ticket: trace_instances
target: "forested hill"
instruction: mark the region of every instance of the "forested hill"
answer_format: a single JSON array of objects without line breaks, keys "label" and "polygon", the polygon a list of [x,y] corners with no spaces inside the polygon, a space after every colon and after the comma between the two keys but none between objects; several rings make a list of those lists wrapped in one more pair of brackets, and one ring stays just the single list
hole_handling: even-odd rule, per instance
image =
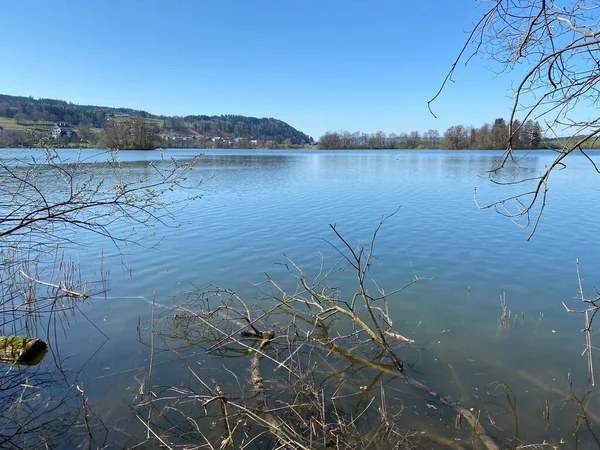
[{"label": "forested hill", "polygon": [[313,142],[311,137],[280,120],[271,118],[257,118],[238,115],[206,116],[197,116],[173,117],[153,116],[164,121],[165,128],[177,132],[190,131],[204,136],[213,137],[219,136],[227,139],[238,138],[247,138],[262,141],[274,141],[280,144],[289,139],[290,143],[296,145],[308,144]]},{"label": "forested hill", "polygon": [[203,137],[208,139],[218,137],[226,139],[242,138],[266,142],[271,141],[281,144],[286,141],[292,144],[299,145],[312,143],[311,137],[280,120],[269,118],[258,118],[235,115],[209,116],[205,115],[179,116],[171,116],[155,115],[129,108],[116,108],[110,107],[74,104],[61,100],[4,95],[0,94],[0,117],[10,118],[16,125],[43,124],[63,122],[71,126],[78,127],[103,128],[108,118],[113,117],[144,114],[148,119],[154,119],[166,133]]},{"label": "forested hill", "polygon": [[32,121],[37,122],[65,122],[76,126],[83,125],[99,128],[103,127],[106,117],[112,115],[129,115],[138,113],[139,112],[128,108],[116,108],[86,105],[77,105],[60,100],[17,96],[4,95],[0,94],[0,117],[14,118],[18,122]]}]

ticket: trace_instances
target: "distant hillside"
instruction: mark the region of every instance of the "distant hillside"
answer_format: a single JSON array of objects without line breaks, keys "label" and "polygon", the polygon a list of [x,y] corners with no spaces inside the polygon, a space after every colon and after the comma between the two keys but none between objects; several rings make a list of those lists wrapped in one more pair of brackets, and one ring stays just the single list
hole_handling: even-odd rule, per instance
[{"label": "distant hillside", "polygon": [[157,123],[164,136],[176,140],[188,137],[201,142],[220,140],[247,140],[267,143],[301,145],[312,143],[312,138],[282,121],[271,118],[258,118],[235,115],[210,116],[202,115],[193,115],[184,117],[155,115],[129,108],[117,108],[88,105],[77,105],[61,100],[4,95],[0,95],[0,128],[19,130],[28,129],[41,132],[51,127],[54,123],[61,122],[77,128],[103,129],[108,118],[114,117],[143,115]]}]

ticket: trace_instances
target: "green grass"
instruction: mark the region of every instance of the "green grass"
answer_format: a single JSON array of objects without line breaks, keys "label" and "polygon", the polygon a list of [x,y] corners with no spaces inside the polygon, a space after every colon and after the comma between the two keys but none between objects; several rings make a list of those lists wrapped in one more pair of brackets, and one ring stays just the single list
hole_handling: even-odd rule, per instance
[{"label": "green grass", "polygon": [[37,123],[32,121],[24,121],[18,125],[14,118],[0,117],[0,126],[7,130],[24,130],[29,128],[33,128],[37,130],[49,130],[54,124],[53,122],[45,121],[38,121]]},{"label": "green grass", "polygon": [[21,125],[16,124],[16,120],[11,118],[4,117],[0,117],[0,126],[7,130],[10,129],[16,129],[23,130],[27,128],[27,126]]},{"label": "green grass", "polygon": [[[146,118],[147,122],[154,123],[155,123],[162,128],[163,126],[164,128],[164,120],[162,119],[150,118]],[[136,116],[128,115],[115,115],[112,119],[117,121],[118,122],[129,119]]]}]

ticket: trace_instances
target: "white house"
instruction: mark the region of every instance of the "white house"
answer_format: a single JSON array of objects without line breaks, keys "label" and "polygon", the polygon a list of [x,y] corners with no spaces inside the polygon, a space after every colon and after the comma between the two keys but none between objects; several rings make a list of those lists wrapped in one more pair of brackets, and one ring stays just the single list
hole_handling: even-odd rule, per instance
[{"label": "white house", "polygon": [[65,123],[56,123],[53,128],[52,131],[52,136],[54,139],[58,139],[64,136],[67,138],[71,138],[73,134],[73,130]]}]

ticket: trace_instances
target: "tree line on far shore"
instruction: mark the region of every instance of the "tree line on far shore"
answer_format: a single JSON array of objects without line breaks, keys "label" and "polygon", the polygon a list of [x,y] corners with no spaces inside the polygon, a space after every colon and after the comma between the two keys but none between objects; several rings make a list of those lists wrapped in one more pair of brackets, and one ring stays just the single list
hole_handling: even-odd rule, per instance
[{"label": "tree line on far shore", "polygon": [[[374,133],[366,133],[342,131],[325,133],[321,138],[318,145],[320,149],[417,149],[421,148],[458,150],[465,149],[506,149],[509,141],[509,127],[504,118],[497,118],[492,124],[486,123],[478,128],[470,126],[458,125],[449,127],[441,136],[438,130],[431,129],[421,134],[417,130],[409,133],[392,133],[388,135],[381,131]],[[522,123],[515,119],[512,129],[512,147],[522,149],[535,149],[544,147],[542,129],[538,121],[528,120]]]},{"label": "tree line on far shore", "polygon": [[[197,115],[179,116],[156,115],[128,108],[118,108],[88,105],[78,105],[59,100],[6,95],[0,94],[0,146],[16,147],[21,146],[77,145],[104,146],[111,148],[155,148],[152,146],[186,147],[237,147],[241,145],[273,147],[296,147],[313,144],[312,138],[283,121],[273,118],[260,118],[229,114],[218,116]],[[51,131],[54,124],[63,124],[77,135],[69,134],[69,138],[52,139]]]}]

